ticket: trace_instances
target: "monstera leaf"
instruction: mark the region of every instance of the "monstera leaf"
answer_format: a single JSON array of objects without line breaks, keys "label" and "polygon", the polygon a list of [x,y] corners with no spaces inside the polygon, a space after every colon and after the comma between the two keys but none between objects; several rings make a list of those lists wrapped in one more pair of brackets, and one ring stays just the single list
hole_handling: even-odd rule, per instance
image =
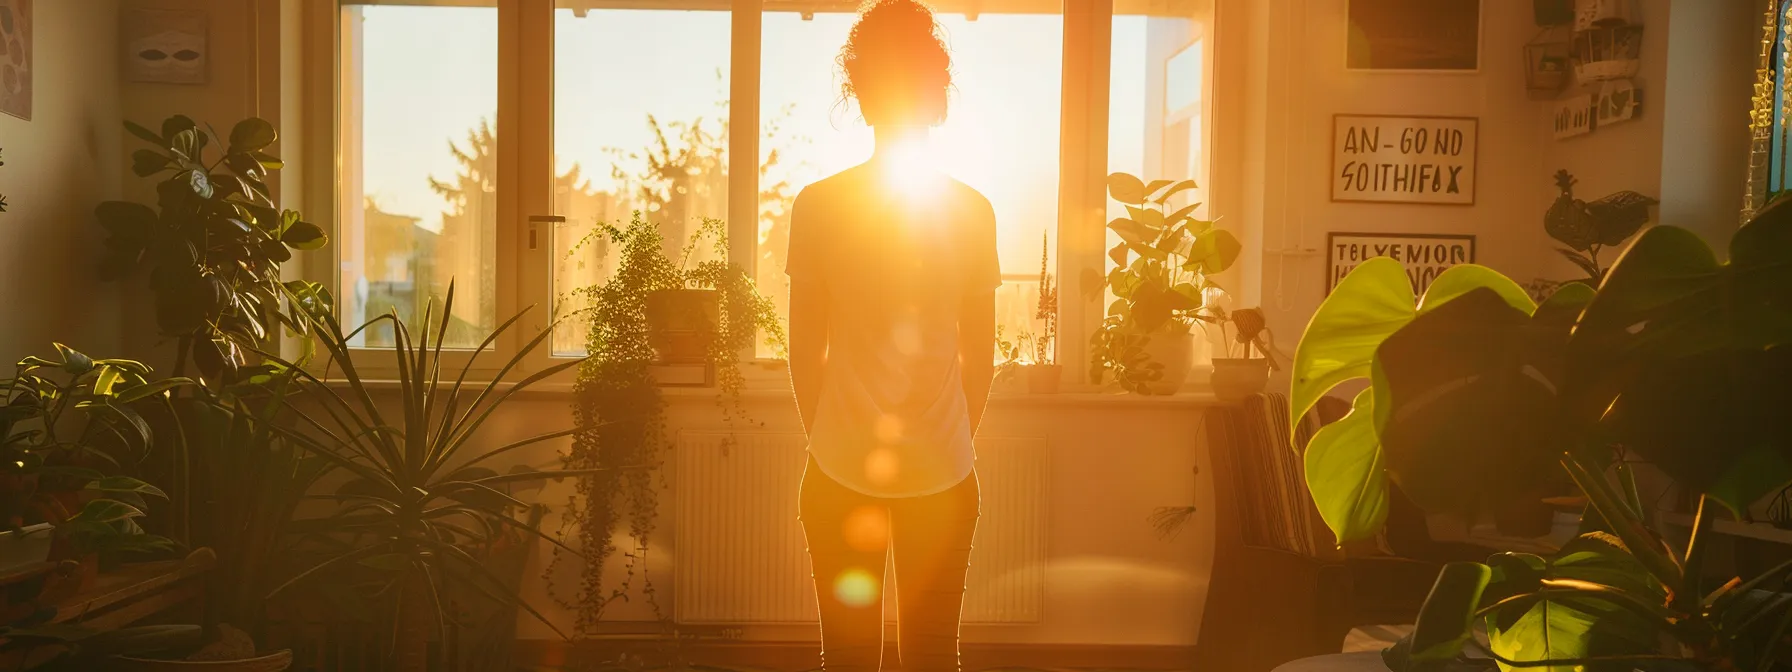
[{"label": "monstera leaf", "polygon": [[1733,235],[1729,261],[1722,263],[1695,233],[1672,226],[1657,226],[1643,233],[1613,267],[1570,341],[1570,413],[1597,419],[1613,408],[1611,423],[1643,456],[1667,469],[1670,476],[1712,495],[1734,510],[1745,506],[1791,477],[1792,439],[1783,410],[1792,379],[1784,374],[1792,341],[1792,216],[1792,202],[1775,202]]},{"label": "monstera leaf", "polygon": [[1492,502],[1534,493],[1539,477],[1553,472],[1570,435],[1556,397],[1565,371],[1566,343],[1575,316],[1592,294],[1584,285],[1572,284],[1552,297],[1550,308],[1530,315],[1490,288],[1477,288],[1421,315],[1386,340],[1377,351],[1375,397],[1378,432],[1391,478],[1426,511],[1473,514]]}]

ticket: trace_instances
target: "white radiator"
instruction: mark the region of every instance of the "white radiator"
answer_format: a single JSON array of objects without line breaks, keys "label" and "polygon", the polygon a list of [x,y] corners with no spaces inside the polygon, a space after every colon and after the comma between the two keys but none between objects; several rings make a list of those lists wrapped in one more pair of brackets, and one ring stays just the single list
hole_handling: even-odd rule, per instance
[{"label": "white radiator", "polygon": [[[814,590],[801,526],[797,519],[797,493],[806,459],[802,435],[737,433],[730,444],[727,434],[682,432],[676,443],[674,493],[675,618],[682,623],[752,624],[807,623],[817,620]],[[979,439],[976,451],[982,508],[974,545],[963,618],[966,623],[1037,623],[1042,618],[1045,552],[1047,453],[1043,439]],[[886,590],[885,614],[892,621],[897,612]]]}]

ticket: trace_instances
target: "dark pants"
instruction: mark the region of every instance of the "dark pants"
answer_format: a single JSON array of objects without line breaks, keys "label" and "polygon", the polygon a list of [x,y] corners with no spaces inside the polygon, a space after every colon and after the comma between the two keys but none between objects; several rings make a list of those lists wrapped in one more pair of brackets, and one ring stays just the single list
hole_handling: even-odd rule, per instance
[{"label": "dark pants", "polygon": [[972,539],[979,513],[979,489],[975,473],[943,493],[911,498],[878,498],[853,491],[822,473],[811,457],[803,478],[799,500],[799,516],[805,531],[819,603],[823,666],[826,672],[874,672],[880,668],[883,645],[882,593],[886,554],[893,547],[899,615],[898,650],[904,672],[956,672],[959,668],[958,646],[959,622]]}]

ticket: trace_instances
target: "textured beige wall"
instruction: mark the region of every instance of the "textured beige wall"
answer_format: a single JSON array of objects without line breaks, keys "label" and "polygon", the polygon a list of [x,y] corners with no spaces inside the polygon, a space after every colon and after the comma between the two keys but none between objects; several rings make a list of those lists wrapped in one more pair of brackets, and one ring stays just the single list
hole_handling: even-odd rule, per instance
[{"label": "textured beige wall", "polygon": [[104,235],[91,214],[98,201],[117,197],[125,167],[121,164],[116,25],[117,0],[38,0],[33,18],[34,102],[31,121],[0,114],[0,145],[6,165],[0,168],[0,193],[8,196],[9,210],[0,216],[0,367],[10,374],[12,362],[27,354],[50,352],[52,340],[98,355],[116,354],[122,338],[117,290],[97,280],[98,246]]}]

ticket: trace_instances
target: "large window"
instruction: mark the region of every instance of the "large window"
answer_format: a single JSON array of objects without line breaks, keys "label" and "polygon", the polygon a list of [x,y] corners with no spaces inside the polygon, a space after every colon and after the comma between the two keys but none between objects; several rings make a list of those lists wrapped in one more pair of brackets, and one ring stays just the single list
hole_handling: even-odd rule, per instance
[{"label": "large window", "polygon": [[[342,185],[339,219],[340,300],[344,323],[351,326],[393,311],[410,324],[421,323],[428,301],[443,302],[451,280],[456,287],[447,344],[459,348],[476,347],[494,328],[498,311],[495,190],[499,144],[493,128],[498,96],[497,8],[493,7],[345,6],[341,22],[344,38]],[[393,336],[389,325],[362,334],[362,346],[390,346]]]},{"label": "large window", "polygon": [[[598,232],[602,223],[625,225],[636,211],[662,228],[669,249],[682,246],[704,217],[728,220],[732,260],[745,265],[785,318],[788,287],[784,272],[790,204],[804,186],[869,158],[873,136],[842,91],[836,58],[854,18],[855,0],[793,6],[774,0],[340,0],[340,78],[337,94],[337,239],[333,282],[347,323],[395,310],[413,323],[455,283],[450,347],[475,347],[503,317],[530,304],[572,313],[575,289],[606,281],[617,262]],[[1090,131],[1108,139],[1108,169],[1205,181],[1206,55],[1195,0],[1115,4],[1112,54],[1067,54],[1064,14],[1055,0],[1006,0],[993,4],[938,0],[935,4],[954,63],[947,121],[932,134],[934,158],[949,173],[985,194],[995,207],[1004,284],[998,291],[998,323],[1011,337],[1034,331],[1041,256],[1049,254],[1048,271],[1100,266],[1068,226],[1095,235],[1098,207],[1060,213],[1063,149],[1087,147]],[[1087,74],[1082,62],[1111,67],[1109,126],[1094,129],[1062,126],[1065,82]],[[552,334],[552,357],[584,352],[584,325],[565,321]],[[1083,340],[1091,324],[1063,324],[1063,341]],[[388,345],[391,333],[368,332],[362,346]],[[755,17],[738,12],[741,5],[764,10]],[[1092,300],[1083,321],[1100,317]],[[546,318],[524,326],[545,329]]]},{"label": "large window", "polygon": [[[1147,180],[1195,180],[1199,187],[1179,193],[1166,208],[1171,210],[1206,201],[1209,187],[1206,114],[1209,82],[1206,73],[1208,40],[1204,39],[1205,20],[1191,14],[1117,14],[1112,23],[1107,171],[1129,173]],[[1128,216],[1123,205],[1111,200],[1107,201],[1107,219]],[[1197,339],[1196,361],[1205,361],[1211,357],[1204,340]],[[1106,234],[1109,249],[1121,241],[1111,229]],[[1115,299],[1110,291],[1104,297],[1104,308]],[[1197,216],[1207,216],[1205,206],[1194,211]],[[1105,267],[1112,270],[1117,263],[1109,258]]]}]

